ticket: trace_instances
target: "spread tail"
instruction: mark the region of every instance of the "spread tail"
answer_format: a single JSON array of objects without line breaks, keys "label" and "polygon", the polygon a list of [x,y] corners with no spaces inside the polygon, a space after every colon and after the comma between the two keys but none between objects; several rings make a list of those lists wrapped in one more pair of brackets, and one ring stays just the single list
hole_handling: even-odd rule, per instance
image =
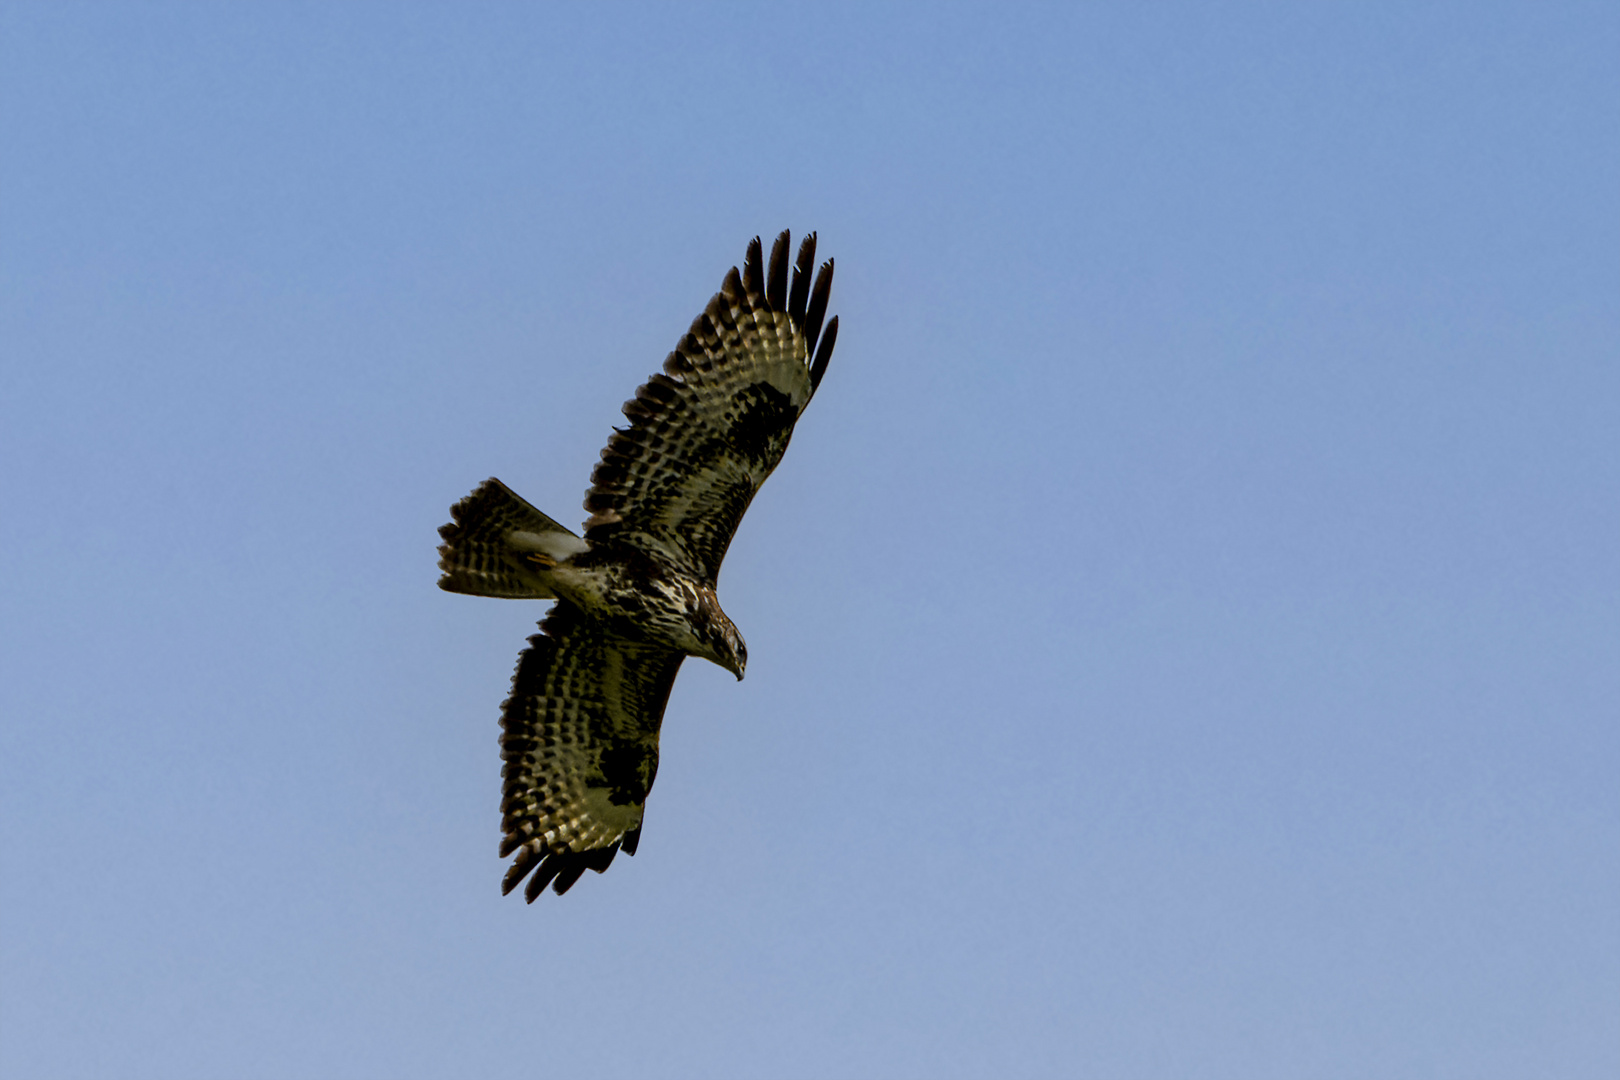
[{"label": "spread tail", "polygon": [[491,597],[545,599],[554,598],[546,570],[560,560],[588,549],[585,541],[526,502],[497,479],[492,477],[451,508],[452,522],[438,529],[444,542],[439,548],[440,588],[452,592]]}]

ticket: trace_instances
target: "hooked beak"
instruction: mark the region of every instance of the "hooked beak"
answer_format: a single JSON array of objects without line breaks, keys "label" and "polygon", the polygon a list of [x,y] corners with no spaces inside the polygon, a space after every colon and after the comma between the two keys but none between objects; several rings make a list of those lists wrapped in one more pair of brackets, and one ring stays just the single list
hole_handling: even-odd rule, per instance
[{"label": "hooked beak", "polygon": [[746,654],[730,654],[717,648],[703,656],[711,662],[734,675],[738,681],[742,681],[746,664]]}]

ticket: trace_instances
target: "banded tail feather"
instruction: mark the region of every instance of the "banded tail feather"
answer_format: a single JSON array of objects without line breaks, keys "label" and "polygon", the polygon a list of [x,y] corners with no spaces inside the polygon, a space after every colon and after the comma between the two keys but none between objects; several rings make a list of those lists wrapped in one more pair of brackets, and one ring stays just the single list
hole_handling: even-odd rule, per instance
[{"label": "banded tail feather", "polygon": [[457,593],[498,598],[555,599],[545,569],[557,561],[587,549],[585,541],[528,503],[495,478],[490,478],[451,508],[452,522],[438,529],[444,543],[439,547],[440,589]]}]

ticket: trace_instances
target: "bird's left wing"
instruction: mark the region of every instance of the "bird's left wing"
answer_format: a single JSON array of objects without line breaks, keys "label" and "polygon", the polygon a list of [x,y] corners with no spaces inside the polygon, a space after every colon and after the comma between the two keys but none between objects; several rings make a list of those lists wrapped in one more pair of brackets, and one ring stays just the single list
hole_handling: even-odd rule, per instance
[{"label": "bird's left wing", "polygon": [[837,317],[823,327],[834,266],[829,259],[814,277],[815,233],[804,238],[788,283],[789,234],[785,231],[776,238],[767,272],[758,237],[749,246],[742,275],[735,268],[664,365],[623,408],[631,426],[614,432],[593,473],[584,508],[591,513],[584,536],[594,542],[619,540],[656,553],[713,584],[742,515],[785,451],[796,422],[820,382],[837,337]]},{"label": "bird's left wing", "polygon": [[516,856],[503,882],[504,895],[535,870],[524,892],[530,903],[550,884],[561,895],[588,869],[604,871],[620,849],[633,855],[640,835],[644,802],[657,770],[660,722],[684,654],[627,640],[607,633],[565,600],[553,607],[520,657],[510,698],[503,704],[501,745],[504,768],[502,857]]}]

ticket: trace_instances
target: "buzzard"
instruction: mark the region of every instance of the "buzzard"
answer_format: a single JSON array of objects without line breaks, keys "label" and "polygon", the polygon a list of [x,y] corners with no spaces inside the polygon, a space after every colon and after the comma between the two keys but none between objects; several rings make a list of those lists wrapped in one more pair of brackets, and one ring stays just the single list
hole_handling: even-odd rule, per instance
[{"label": "buzzard", "polygon": [[532,903],[548,884],[560,895],[588,869],[603,872],[620,850],[633,856],[640,838],[645,800],[656,775],[660,724],[676,676],[687,655],[708,659],[743,679],[747,656],[743,638],[718,604],[716,588],[721,563],[747,506],[786,451],[794,426],[822,379],[836,339],[836,316],[822,329],[834,273],[831,259],[813,276],[816,234],[804,237],[788,281],[789,232],[781,232],[765,269],[758,237],[749,244],[741,274],[735,268],[663,365],[623,408],[630,426],[615,429],[591,475],[582,537],[572,533],[492,477],[451,508],[452,522],[440,528],[440,588],[480,596],[556,600],[519,659],[502,715],[503,837],[499,854],[515,857],[502,883],[503,896],[528,877],[525,898]]}]

